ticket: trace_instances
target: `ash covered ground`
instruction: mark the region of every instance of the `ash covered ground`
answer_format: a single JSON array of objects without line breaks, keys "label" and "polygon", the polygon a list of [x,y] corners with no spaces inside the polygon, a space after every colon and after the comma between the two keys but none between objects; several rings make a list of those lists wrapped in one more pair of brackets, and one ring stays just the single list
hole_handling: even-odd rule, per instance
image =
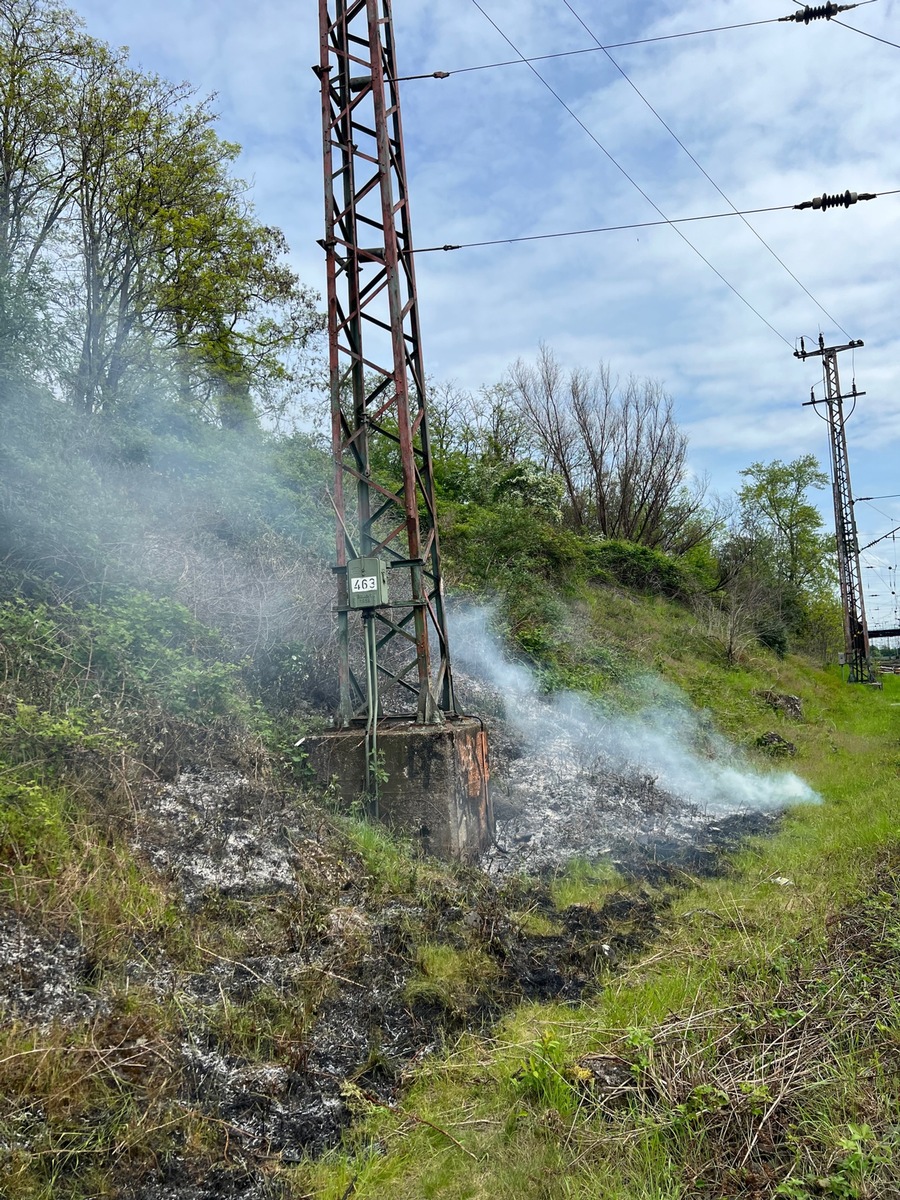
[{"label": "ash covered ground", "polygon": [[[507,702],[495,688],[471,679],[462,679],[461,693],[472,711],[495,712],[484,718],[489,740],[496,843],[482,858],[482,867],[493,877],[501,878],[521,873],[545,876],[561,872],[570,860],[607,861],[631,875],[660,875],[665,865],[695,871],[714,870],[716,849],[730,849],[742,837],[767,831],[777,819],[780,809],[775,805],[754,806],[724,794],[719,804],[698,803],[667,789],[652,766],[629,768],[599,745],[595,722],[603,718],[564,713],[536,697],[517,697],[516,721],[510,722],[505,713]],[[524,732],[521,722],[526,717],[530,728]]]},{"label": "ash covered ground", "polygon": [[788,771],[762,771],[715,730],[712,714],[695,711],[675,688],[649,676],[635,682],[634,711],[624,712],[574,693],[543,694],[536,673],[506,657],[490,627],[490,613],[482,608],[455,614],[454,631],[460,668],[456,672],[457,696],[462,709],[482,716],[489,734],[494,812],[497,826],[496,845],[484,856],[483,867],[495,877],[525,872],[540,875],[561,870],[573,858],[610,861],[632,873],[668,862],[696,870],[711,866],[710,848],[732,846],[741,835],[762,832],[791,804],[817,802],[818,797],[802,779]]},{"label": "ash covered ground", "polygon": [[[224,1127],[242,1157],[240,1168],[209,1171],[185,1159],[122,1186],[121,1200],[211,1200],[215,1196],[270,1197],[259,1159],[290,1163],[339,1143],[361,1094],[370,1102],[393,1105],[414,1065],[464,1029],[485,1028],[523,998],[576,1002],[602,986],[616,966],[659,937],[671,889],[656,886],[723,869],[723,854],[748,834],[764,832],[787,804],[816,798],[792,773],[756,771],[674,693],[660,688],[639,711],[625,717],[573,695],[544,696],[532,674],[473,637],[457,638],[469,651],[456,677],[460,706],[483,717],[489,732],[497,840],[477,870],[446,878],[427,895],[384,896],[372,891],[362,863],[295,794],[262,788],[231,766],[194,766],[144,792],[134,830],[134,853],[173,888],[186,917],[225,902],[278,915],[283,934],[236,957],[213,954],[199,971],[137,944],[125,970],[127,988],[139,987],[183,1014],[177,1042],[165,1046],[179,1102]],[[0,923],[0,1013],[42,1029],[114,1019],[117,1000],[104,981],[103,963],[94,963],[71,932],[52,938],[11,915]],[[419,944],[436,941],[463,951],[477,946],[489,965],[490,988],[451,1003],[410,992]],[[593,905],[556,906],[546,882],[574,858],[614,863],[631,884]],[[251,1054],[221,1036],[223,1015],[257,1005],[297,1014],[270,1049]],[[546,917],[548,929],[535,935],[521,922],[521,909]]]}]

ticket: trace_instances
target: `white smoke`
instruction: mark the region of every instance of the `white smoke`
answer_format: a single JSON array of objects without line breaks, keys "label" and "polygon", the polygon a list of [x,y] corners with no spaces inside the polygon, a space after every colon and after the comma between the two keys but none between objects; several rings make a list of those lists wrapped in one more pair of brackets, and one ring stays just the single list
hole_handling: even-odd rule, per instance
[{"label": "white smoke", "polygon": [[469,677],[487,684],[500,694],[506,720],[516,731],[530,753],[554,758],[563,773],[598,776],[605,771],[636,778],[639,782],[679,800],[702,814],[713,816],[752,811],[776,811],[798,803],[817,803],[821,799],[805,781],[790,771],[763,772],[751,765],[737,748],[714,730],[709,716],[695,710],[676,687],[649,675],[639,685],[646,702],[635,712],[609,712],[584,696],[571,692],[542,695],[537,676],[523,665],[509,660],[491,626],[491,610],[467,607],[452,611],[451,620],[455,662]]}]

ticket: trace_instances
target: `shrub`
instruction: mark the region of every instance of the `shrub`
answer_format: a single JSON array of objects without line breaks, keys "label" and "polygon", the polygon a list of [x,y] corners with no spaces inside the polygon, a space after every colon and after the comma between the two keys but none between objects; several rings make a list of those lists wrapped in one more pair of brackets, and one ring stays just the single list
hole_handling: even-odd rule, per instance
[{"label": "shrub", "polygon": [[649,593],[674,597],[683,595],[688,589],[686,572],[678,562],[667,554],[652,548],[618,540],[608,540],[595,545],[590,554],[590,563],[596,573],[603,572],[625,587]]}]

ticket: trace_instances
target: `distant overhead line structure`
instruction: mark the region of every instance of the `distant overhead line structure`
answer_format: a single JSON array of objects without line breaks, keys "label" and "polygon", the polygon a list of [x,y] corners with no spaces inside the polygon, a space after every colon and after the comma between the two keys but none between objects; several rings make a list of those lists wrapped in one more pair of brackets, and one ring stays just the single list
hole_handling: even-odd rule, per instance
[{"label": "distant overhead line structure", "polygon": [[[454,710],[447,630],[444,610],[410,221],[390,0],[320,0],[320,62],[314,69],[320,78],[323,115],[328,311],[332,440],[336,469],[338,616],[340,648],[340,715],[344,725],[367,713],[369,687],[359,681],[352,656],[347,560],[382,559],[389,569],[391,603],[367,611],[377,630],[379,693],[392,712],[413,710],[418,723],[438,723]],[[383,468],[377,480],[372,471],[373,459]]]},{"label": "distant overhead line structure", "polygon": [[825,404],[831,454],[837,556],[845,638],[845,656],[849,669],[849,683],[875,683],[875,677],[872,666],[865,611],[857,529],[852,496],[843,404],[845,399],[855,400],[864,393],[857,392],[855,380],[850,395],[844,396],[841,392],[838,367],[838,353],[864,346],[860,339],[843,345],[826,347],[824,337],[820,333],[818,349],[808,351],[801,337],[801,349],[793,352],[800,361],[812,357],[822,357],[825,398],[819,401],[813,392],[807,404],[818,410],[818,404]]}]

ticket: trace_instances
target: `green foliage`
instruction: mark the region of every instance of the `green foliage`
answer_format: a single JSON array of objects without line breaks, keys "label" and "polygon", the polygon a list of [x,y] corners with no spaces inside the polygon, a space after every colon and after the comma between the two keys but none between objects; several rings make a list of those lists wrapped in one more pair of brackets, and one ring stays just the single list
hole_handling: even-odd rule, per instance
[{"label": "green foliage", "polygon": [[529,460],[523,460],[496,471],[491,490],[491,501],[496,504],[505,503],[519,503],[541,518],[559,522],[562,518],[562,503],[564,488],[562,480]]},{"label": "green foliage", "polygon": [[511,1080],[516,1096],[536,1106],[542,1110],[550,1109],[564,1117],[571,1116],[579,1107],[579,1094],[568,1077],[566,1048],[563,1041],[549,1030],[545,1030],[513,1072]]},{"label": "green foliage", "polygon": [[0,774],[0,862],[28,862],[39,849],[52,853],[62,847],[65,831],[65,802],[61,793],[50,789],[34,780],[21,781]]},{"label": "green foliage", "polygon": [[257,221],[244,183],[231,174],[239,147],[217,137],[211,100],[198,100],[190,84],[174,84],[129,66],[127,55],[83,34],[77,15],[52,0],[15,0],[0,7],[0,75],[4,80],[3,136],[0,140],[0,375],[17,366],[34,365],[83,414],[113,411],[132,392],[136,371],[152,364],[159,383],[187,410],[200,410],[231,428],[255,421],[257,406],[275,408],[304,376],[303,350],[321,325],[314,300],[289,267],[283,234]]},{"label": "green foliage", "polygon": [[465,586],[492,591],[506,590],[513,586],[544,591],[547,581],[562,587],[569,585],[583,568],[587,541],[542,519],[520,504],[506,503],[488,507],[458,507],[447,514],[448,522],[444,535],[444,544],[450,568]]},{"label": "green foliage", "polygon": [[813,455],[805,455],[791,462],[755,463],[740,473],[746,481],[739,492],[741,526],[722,548],[730,592],[743,598],[757,610],[761,643],[783,653],[790,635],[802,632],[812,606],[833,601],[835,574],[833,538],[823,532],[823,520],[817,508],[807,498],[807,491],[827,486],[828,479]]},{"label": "green foliage", "polygon": [[830,1197],[834,1200],[857,1200],[868,1193],[865,1186],[867,1179],[878,1166],[891,1162],[892,1155],[888,1147],[878,1140],[869,1125],[849,1123],[846,1134],[837,1137],[837,1149],[843,1153],[826,1175],[806,1172],[783,1181],[776,1187],[774,1195],[792,1200],[813,1200],[817,1197]]},{"label": "green foliage", "polygon": [[[118,748],[114,731],[100,728],[84,706],[91,681],[102,690],[95,697],[119,693],[166,709],[176,716],[207,723],[221,717],[248,718],[251,710],[239,687],[239,666],[221,660],[222,638],[194,618],[183,605],[168,599],[124,590],[113,595],[104,605],[88,604],[79,610],[67,605],[27,605],[22,601],[0,602],[0,628],[7,660],[7,673],[20,678],[26,670],[35,677],[25,683],[35,688],[35,697],[53,712],[62,704],[66,714],[51,716],[25,704],[16,714],[16,736],[22,755],[32,754],[52,763],[77,746],[82,751],[108,751]],[[0,715],[0,738],[5,719]]]},{"label": "green foliage", "polygon": [[33,705],[17,702],[13,714],[0,713],[0,755],[18,768],[29,768],[48,778],[58,778],[79,759],[95,753],[106,754],[122,750],[123,742],[117,731],[98,725],[95,715],[72,707],[63,714],[53,714],[40,710]]},{"label": "green foliage", "polygon": [[799,589],[814,587],[829,579],[833,572],[828,572],[826,555],[830,546],[830,539],[822,535],[823,520],[817,508],[806,499],[807,490],[826,488],[830,482],[813,455],[805,455],[789,463],[776,459],[767,465],[757,461],[740,473],[746,482],[738,493],[744,527],[764,543],[779,581]]},{"label": "green foliage", "polygon": [[90,636],[91,667],[106,677],[126,679],[175,715],[206,723],[224,716],[247,716],[247,704],[237,689],[239,666],[221,660],[222,639],[198,621],[183,605],[171,600],[136,592],[121,594],[103,606],[87,606],[83,615]]},{"label": "green foliage", "polygon": [[635,590],[673,597],[683,595],[687,589],[687,574],[679,561],[664,552],[645,546],[617,540],[605,540],[596,545],[589,558],[594,571],[606,573],[621,585]]}]

